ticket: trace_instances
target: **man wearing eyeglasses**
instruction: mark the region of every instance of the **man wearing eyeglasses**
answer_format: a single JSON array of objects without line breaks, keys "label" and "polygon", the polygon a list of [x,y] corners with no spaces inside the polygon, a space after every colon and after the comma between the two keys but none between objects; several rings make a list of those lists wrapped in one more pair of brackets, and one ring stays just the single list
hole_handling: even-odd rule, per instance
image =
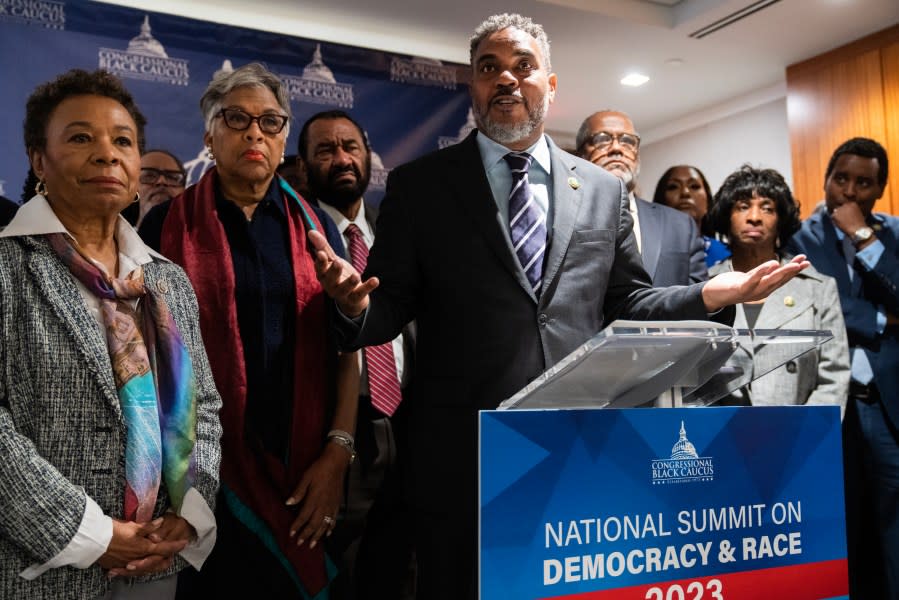
[{"label": "man wearing eyeglasses", "polygon": [[708,279],[703,243],[692,219],[677,210],[650,202],[635,196],[635,190],[640,168],[640,139],[629,116],[617,111],[605,110],[593,114],[582,123],[576,138],[578,155],[617,176],[625,185],[629,198],[629,209],[634,221],[634,234],[644,267],[656,287],[697,283]]},{"label": "man wearing eyeglasses", "polygon": [[185,190],[185,170],[180,160],[167,150],[155,149],[145,152],[141,159],[141,171],[139,177],[139,200],[122,211],[122,215],[137,229],[149,210],[154,207],[180,195]]}]

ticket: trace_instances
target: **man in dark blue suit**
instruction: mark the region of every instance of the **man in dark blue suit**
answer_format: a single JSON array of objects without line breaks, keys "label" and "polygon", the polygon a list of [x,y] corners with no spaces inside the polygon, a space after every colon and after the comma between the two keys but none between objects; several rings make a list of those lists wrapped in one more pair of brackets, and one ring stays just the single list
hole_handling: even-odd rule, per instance
[{"label": "man in dark blue suit", "polygon": [[825,206],[817,210],[803,225],[792,241],[796,251],[805,253],[818,270],[836,279],[848,334],[852,360],[850,394],[844,426],[844,457],[851,596],[861,598],[899,598],[899,320],[899,289],[899,218],[873,212],[874,203],[882,196],[887,181],[888,161],[886,152],[880,144],[867,138],[853,138],[839,146],[831,157],[825,176]]}]

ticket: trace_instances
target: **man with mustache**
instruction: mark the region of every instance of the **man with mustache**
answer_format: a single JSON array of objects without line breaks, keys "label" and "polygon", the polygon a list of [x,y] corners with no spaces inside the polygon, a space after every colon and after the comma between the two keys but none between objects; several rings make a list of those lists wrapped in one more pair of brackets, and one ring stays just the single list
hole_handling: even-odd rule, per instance
[{"label": "man with mustache", "polygon": [[703,242],[692,219],[677,210],[639,198],[635,193],[640,167],[640,139],[629,116],[618,111],[604,110],[595,113],[583,121],[577,133],[576,142],[578,156],[600,166],[619,178],[627,188],[630,213],[633,219],[635,239],[646,270],[655,286],[684,285],[704,281],[708,278]]},{"label": "man with mustache", "polygon": [[626,190],[618,179],[589,162],[562,152],[544,132],[544,118],[556,92],[557,77],[551,70],[549,41],[541,26],[516,13],[491,16],[478,27],[470,41],[471,98],[478,129],[461,142],[392,170],[378,221],[377,238],[363,276],[333,252],[321,235],[311,232],[319,280],[338,305],[333,320],[346,347],[373,345],[392,339],[409,320],[417,320],[416,367],[411,383],[414,400],[408,404],[411,473],[408,481],[414,517],[419,598],[457,600],[477,597],[477,467],[478,410],[493,409],[615,319],[702,319],[730,304],[762,297],[809,264],[801,258],[781,268],[773,261],[749,273],[729,273],[699,285],[653,289],[636,249]]},{"label": "man with mustache", "polygon": [[[397,392],[396,402],[402,398],[400,384],[408,379],[413,333],[411,324],[398,336],[378,349],[366,348],[361,354],[362,366],[355,445],[359,457],[350,467],[345,501],[327,548],[338,564],[339,574],[332,584],[331,597],[342,600],[360,597],[401,599],[408,597],[413,584],[410,569],[412,550],[411,516],[402,499],[400,462],[403,446],[403,407],[387,407],[378,396]],[[332,110],[314,114],[303,126],[299,137],[297,167],[305,177],[312,198],[333,220],[341,234],[346,254],[352,261],[363,260],[374,240],[377,209],[365,203],[363,197],[370,180],[372,151],[367,137],[359,123],[344,111]]]}]

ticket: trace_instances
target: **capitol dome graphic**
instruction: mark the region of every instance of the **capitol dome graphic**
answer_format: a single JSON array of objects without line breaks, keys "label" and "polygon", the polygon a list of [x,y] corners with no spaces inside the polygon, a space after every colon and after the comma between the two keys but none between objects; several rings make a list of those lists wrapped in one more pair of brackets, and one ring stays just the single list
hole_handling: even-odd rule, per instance
[{"label": "capitol dome graphic", "polygon": [[328,83],[337,83],[331,70],[323,63],[320,44],[317,44],[312,61],[303,69],[303,79],[318,81]]},{"label": "capitol dome graphic", "polygon": [[128,45],[127,52],[130,53],[163,58],[169,58],[162,44],[152,36],[148,15],[145,15],[145,19],[141,27],[140,34],[131,40]]},{"label": "capitol dome graphic", "polygon": [[692,443],[687,438],[683,420],[682,420],[679,435],[679,439],[672,448],[671,459],[678,460],[697,459],[698,455]]}]

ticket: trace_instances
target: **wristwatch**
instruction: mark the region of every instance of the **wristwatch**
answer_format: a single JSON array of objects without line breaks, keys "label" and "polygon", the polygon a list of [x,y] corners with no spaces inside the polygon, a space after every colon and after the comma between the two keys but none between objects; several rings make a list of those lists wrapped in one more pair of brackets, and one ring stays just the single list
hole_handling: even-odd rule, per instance
[{"label": "wristwatch", "polygon": [[860,228],[851,236],[851,240],[853,244],[857,246],[863,243],[871,238],[875,234],[872,228],[866,226]]}]

